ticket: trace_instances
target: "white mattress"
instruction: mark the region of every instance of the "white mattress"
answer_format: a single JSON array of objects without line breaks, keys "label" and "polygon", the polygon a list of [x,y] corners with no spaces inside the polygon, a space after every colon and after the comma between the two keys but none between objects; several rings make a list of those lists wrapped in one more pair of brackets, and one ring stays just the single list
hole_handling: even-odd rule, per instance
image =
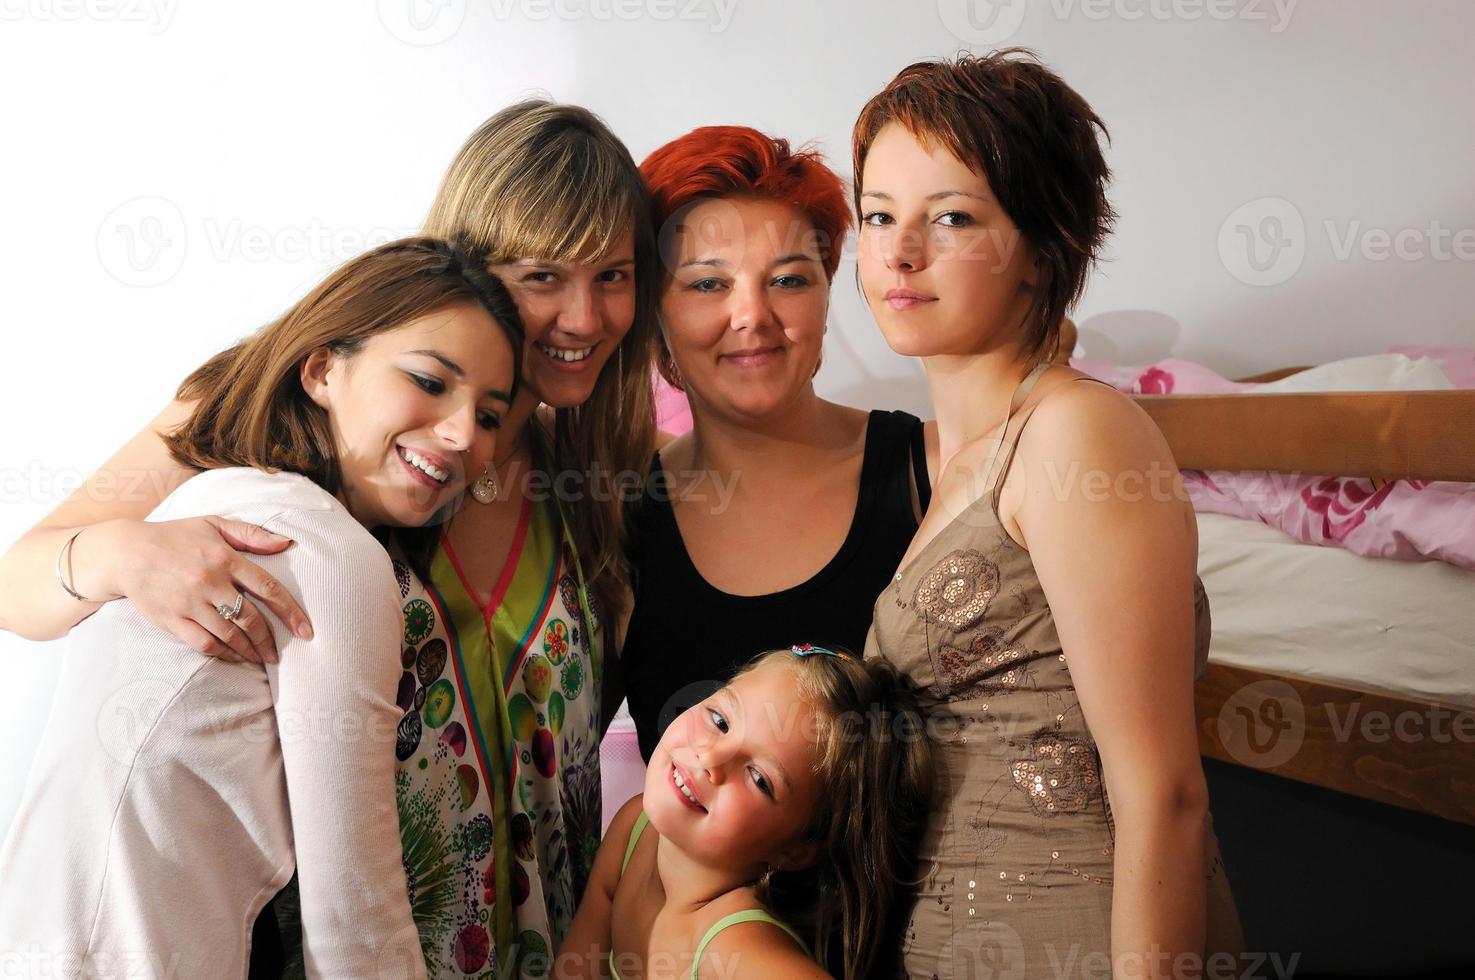
[{"label": "white mattress", "polygon": [[1210,661],[1299,676],[1327,683],[1475,708],[1475,573],[1438,561],[1410,562],[1364,558],[1339,548],[1303,544],[1277,530],[1258,523],[1220,515],[1199,514],[1200,547],[1199,572],[1210,599],[1213,623]]}]

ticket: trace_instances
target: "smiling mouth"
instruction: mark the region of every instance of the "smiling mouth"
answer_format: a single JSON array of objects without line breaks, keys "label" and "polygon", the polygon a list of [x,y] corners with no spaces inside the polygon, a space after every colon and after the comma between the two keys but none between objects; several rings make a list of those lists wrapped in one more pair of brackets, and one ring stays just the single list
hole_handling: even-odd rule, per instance
[{"label": "smiling mouth", "polygon": [[565,363],[575,363],[583,361],[591,356],[595,348],[594,346],[572,349],[554,347],[537,341],[534,346],[547,357]]},{"label": "smiling mouth", "polygon": [[783,347],[773,346],[726,353],[721,355],[721,359],[729,359],[741,361],[757,360],[770,355],[774,355],[783,352]]},{"label": "smiling mouth", "polygon": [[451,473],[439,466],[434,462],[414,451],[402,446],[397,446],[397,453],[403,461],[417,472],[424,475],[428,480],[441,487],[445,486],[450,482]]},{"label": "smiling mouth", "polygon": [[680,769],[673,763],[671,768],[670,779],[671,783],[691,807],[705,813],[706,809],[702,804],[689,784],[689,782]]}]

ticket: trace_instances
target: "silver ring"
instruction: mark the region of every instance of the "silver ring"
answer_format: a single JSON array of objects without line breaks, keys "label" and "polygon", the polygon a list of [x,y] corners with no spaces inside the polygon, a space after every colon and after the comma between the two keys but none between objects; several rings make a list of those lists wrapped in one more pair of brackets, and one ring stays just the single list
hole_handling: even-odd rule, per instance
[{"label": "silver ring", "polygon": [[243,607],[244,597],[242,593],[238,593],[233,606],[227,606],[223,604],[216,604],[215,609],[220,616],[228,622],[232,622],[238,617],[241,612]]}]

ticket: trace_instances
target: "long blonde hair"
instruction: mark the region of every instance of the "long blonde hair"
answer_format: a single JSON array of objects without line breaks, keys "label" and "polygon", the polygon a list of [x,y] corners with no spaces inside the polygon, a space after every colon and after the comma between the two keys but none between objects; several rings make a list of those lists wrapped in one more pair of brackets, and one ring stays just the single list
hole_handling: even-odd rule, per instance
[{"label": "long blonde hair", "polygon": [[514,104],[490,117],[467,140],[449,167],[425,222],[426,235],[463,235],[495,263],[531,258],[557,262],[593,262],[609,254],[628,230],[635,244],[635,322],[599,376],[589,400],[577,407],[557,409],[551,437],[555,467],[608,481],[600,494],[586,494],[569,516],[588,582],[605,612],[615,611],[628,574],[624,545],[624,502],[612,488],[616,474],[646,472],[654,446],[655,422],[650,368],[659,286],[656,246],[646,189],[627,149],[596,115],[580,107],[533,99]]}]

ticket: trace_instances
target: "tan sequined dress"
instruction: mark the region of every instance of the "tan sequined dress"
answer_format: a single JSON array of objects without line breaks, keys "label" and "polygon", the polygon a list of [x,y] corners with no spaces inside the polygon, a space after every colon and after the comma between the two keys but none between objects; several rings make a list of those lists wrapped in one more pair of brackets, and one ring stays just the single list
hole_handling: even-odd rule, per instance
[{"label": "tan sequined dress", "polygon": [[[999,481],[926,545],[879,596],[865,657],[887,659],[922,688],[938,749],[938,787],[932,819],[921,845],[921,888],[902,943],[905,975],[915,978],[1067,978],[1109,975],[1100,954],[1109,954],[1114,832],[1097,746],[1084,719],[1050,609],[1028,553],[1011,539],[996,517]],[[1241,952],[1238,918],[1210,825],[1203,865],[1208,884],[1208,951]],[[1196,580],[1197,650],[1200,666],[1208,646],[1209,620],[1206,596]],[[1006,471],[1029,414],[1006,428],[1001,473]],[[1011,420],[1039,376],[1039,369],[1025,380],[1010,406]]]}]

